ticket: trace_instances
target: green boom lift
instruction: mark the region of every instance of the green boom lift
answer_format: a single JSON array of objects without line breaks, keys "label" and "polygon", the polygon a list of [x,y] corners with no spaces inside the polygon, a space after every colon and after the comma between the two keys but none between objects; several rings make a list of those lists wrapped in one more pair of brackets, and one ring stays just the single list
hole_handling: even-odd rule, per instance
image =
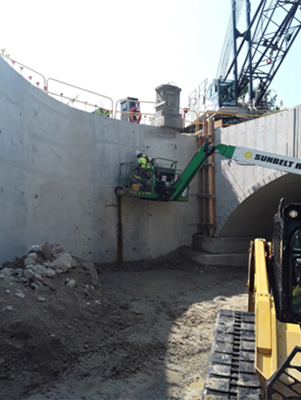
[{"label": "green boom lift", "polygon": [[147,171],[147,175],[142,173],[137,164],[133,162],[123,163],[120,164],[119,178],[118,185],[115,189],[115,193],[119,196],[128,196],[155,201],[169,201],[188,202],[189,198],[189,186],[192,180],[201,169],[212,154],[217,151],[223,156],[236,162],[243,165],[256,165],[297,174],[301,174],[301,160],[294,158],[242,147],[222,144],[215,145],[209,142],[207,142],[197,151],[185,169],[181,171],[177,169],[177,161],[167,159],[157,158],[152,160],[151,168]]}]

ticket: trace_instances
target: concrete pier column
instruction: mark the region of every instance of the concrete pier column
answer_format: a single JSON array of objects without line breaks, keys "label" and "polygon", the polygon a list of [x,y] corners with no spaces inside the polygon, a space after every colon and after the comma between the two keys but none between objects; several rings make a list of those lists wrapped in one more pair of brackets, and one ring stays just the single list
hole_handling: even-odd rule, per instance
[{"label": "concrete pier column", "polygon": [[181,130],[183,123],[182,118],[180,114],[180,95],[181,89],[175,86],[169,84],[165,84],[156,88],[156,110],[155,117],[156,125],[161,127],[165,127],[177,130]]}]

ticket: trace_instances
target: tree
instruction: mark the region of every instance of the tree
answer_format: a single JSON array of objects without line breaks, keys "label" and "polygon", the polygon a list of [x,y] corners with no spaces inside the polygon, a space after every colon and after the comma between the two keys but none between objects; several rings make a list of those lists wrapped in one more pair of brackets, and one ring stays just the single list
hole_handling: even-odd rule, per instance
[{"label": "tree", "polygon": [[264,96],[264,100],[266,101],[268,110],[273,111],[275,111],[280,110],[280,106],[276,104],[278,94],[277,93],[274,89],[269,89]]}]

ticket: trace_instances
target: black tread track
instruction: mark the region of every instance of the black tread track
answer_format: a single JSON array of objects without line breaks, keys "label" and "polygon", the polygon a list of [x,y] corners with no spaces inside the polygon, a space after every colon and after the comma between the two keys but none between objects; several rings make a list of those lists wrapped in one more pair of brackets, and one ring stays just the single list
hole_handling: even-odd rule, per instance
[{"label": "black tread track", "polygon": [[226,310],[220,310],[218,314],[208,373],[204,389],[203,400],[221,400],[230,399],[253,400],[259,400],[261,392],[260,387],[260,382],[254,371],[255,343],[254,320],[254,313]]}]

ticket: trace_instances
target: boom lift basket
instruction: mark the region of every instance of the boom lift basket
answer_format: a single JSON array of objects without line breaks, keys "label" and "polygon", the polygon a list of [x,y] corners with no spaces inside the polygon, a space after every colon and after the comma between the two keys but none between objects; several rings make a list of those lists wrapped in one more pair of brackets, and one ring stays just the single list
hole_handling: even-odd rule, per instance
[{"label": "boom lift basket", "polygon": [[[161,158],[152,159],[151,167],[143,169],[138,166],[136,162],[131,162],[121,163],[119,173],[118,185],[115,189],[115,193],[119,196],[129,196],[156,201],[168,201],[175,190],[174,184],[180,175],[182,171],[177,169],[177,161]],[[189,198],[189,189],[188,187],[177,201],[188,202]]]}]

